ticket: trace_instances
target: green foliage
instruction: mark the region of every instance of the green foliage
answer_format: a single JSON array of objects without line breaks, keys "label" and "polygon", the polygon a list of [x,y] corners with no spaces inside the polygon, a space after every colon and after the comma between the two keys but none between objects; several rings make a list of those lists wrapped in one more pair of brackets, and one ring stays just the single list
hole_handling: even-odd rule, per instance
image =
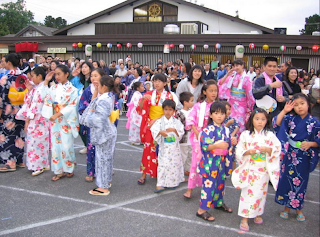
[{"label": "green foliage", "polygon": [[60,29],[61,28],[65,27],[67,25],[67,21],[64,19],[60,17],[55,18],[50,15],[48,16],[46,16],[44,20],[44,26],[56,28]]},{"label": "green foliage", "polygon": [[17,0],[17,2],[12,2],[1,4],[0,11],[0,36],[3,36],[7,34],[15,34],[28,25],[32,23],[34,18],[34,14],[26,9],[24,0]]},{"label": "green foliage", "polygon": [[314,16],[308,16],[310,17],[306,18],[305,24],[305,28],[300,30],[300,34],[303,35],[312,35],[312,32],[320,30],[320,15],[316,14],[312,15]]}]

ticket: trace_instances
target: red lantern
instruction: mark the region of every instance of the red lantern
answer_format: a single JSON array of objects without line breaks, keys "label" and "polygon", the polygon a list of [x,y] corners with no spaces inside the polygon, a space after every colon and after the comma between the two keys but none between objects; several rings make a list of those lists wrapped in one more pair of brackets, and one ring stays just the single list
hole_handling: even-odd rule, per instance
[{"label": "red lantern", "polygon": [[254,49],[255,48],[255,44],[254,43],[250,43],[249,46],[250,49]]},{"label": "red lantern", "polygon": [[73,43],[72,46],[74,49],[77,48],[78,44],[77,46],[77,43]]},{"label": "red lantern", "polygon": [[313,51],[316,52],[319,50],[319,45],[313,45],[312,48]]},{"label": "red lantern", "polygon": [[170,44],[169,47],[171,49],[172,49],[176,46],[174,44]]},{"label": "red lantern", "polygon": [[127,48],[131,48],[132,46],[132,44],[131,43],[127,43],[126,46]]},{"label": "red lantern", "polygon": [[117,43],[117,45],[116,45],[119,50],[122,46],[121,43]]}]

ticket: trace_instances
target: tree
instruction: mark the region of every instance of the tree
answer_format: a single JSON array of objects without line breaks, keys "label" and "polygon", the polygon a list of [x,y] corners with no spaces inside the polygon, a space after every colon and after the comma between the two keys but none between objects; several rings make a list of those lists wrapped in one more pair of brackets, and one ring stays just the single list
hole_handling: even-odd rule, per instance
[{"label": "tree", "polygon": [[309,16],[309,17],[305,19],[305,28],[300,30],[300,34],[303,35],[312,35],[312,32],[320,30],[320,15],[316,14],[312,15],[314,16]]},{"label": "tree", "polygon": [[60,29],[61,28],[65,27],[67,25],[67,21],[64,19],[60,17],[55,18],[50,15],[48,16],[46,16],[44,20],[44,26],[56,28]]},{"label": "tree", "polygon": [[29,24],[33,23],[34,15],[32,12],[27,10],[25,6],[25,1],[23,0],[17,0],[17,2],[12,2],[1,4],[0,11],[0,36],[2,36],[8,34],[15,34],[25,27]]}]

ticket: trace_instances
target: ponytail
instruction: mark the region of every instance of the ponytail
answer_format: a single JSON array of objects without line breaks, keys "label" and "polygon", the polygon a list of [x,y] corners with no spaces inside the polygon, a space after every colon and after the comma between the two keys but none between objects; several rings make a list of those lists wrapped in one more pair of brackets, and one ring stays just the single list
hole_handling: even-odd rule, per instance
[{"label": "ponytail", "polygon": [[103,87],[103,85],[107,86],[107,87],[109,91],[110,92],[119,93],[118,87],[115,86],[114,79],[111,77],[107,75],[103,75],[105,76],[102,76],[100,80],[100,83]]}]

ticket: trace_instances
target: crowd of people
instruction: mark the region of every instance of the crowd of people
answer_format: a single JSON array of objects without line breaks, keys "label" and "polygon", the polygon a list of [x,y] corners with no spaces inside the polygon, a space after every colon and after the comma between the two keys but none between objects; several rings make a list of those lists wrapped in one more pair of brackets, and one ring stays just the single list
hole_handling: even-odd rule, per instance
[{"label": "crowd of people", "polygon": [[240,230],[249,231],[248,219],[253,218],[255,224],[262,224],[269,181],[276,191],[275,201],[285,208],[280,213],[281,218],[288,219],[290,210],[296,210],[298,221],[306,221],[302,211],[310,173],[316,168],[319,157],[320,133],[319,117],[320,91],[320,72],[310,71],[311,75],[303,70],[299,71],[289,61],[278,66],[277,58],[266,57],[262,66],[256,64],[246,69],[244,61],[237,59],[220,65],[215,56],[214,61],[195,64],[191,58],[185,64],[182,59],[165,63],[159,58],[155,68],[132,61],[131,55],[107,65],[103,60],[98,61],[75,59],[64,61],[58,58],[40,56],[38,65],[33,58],[27,61],[17,54],[11,53],[2,58],[0,72],[0,173],[16,171],[18,167],[27,167],[33,177],[51,169],[54,174],[51,180],[55,182],[65,177],[73,178],[76,161],[74,140],[79,134],[85,147],[80,152],[87,155],[87,174],[84,181],[95,182],[97,187],[88,192],[92,195],[106,196],[110,194],[119,114],[125,111],[128,118],[126,126],[129,130],[129,140],[133,146],[144,145],[140,169],[142,173],[137,184],[144,185],[147,181],[147,175],[158,180],[154,193],[174,189],[184,182],[189,184],[183,198],[190,199],[195,188],[201,188],[200,204],[196,215],[209,222],[216,219],[207,211],[212,208],[230,213],[234,212],[224,201],[225,180],[230,175],[234,187],[241,190],[239,201],[238,215],[242,217],[240,224]]}]

